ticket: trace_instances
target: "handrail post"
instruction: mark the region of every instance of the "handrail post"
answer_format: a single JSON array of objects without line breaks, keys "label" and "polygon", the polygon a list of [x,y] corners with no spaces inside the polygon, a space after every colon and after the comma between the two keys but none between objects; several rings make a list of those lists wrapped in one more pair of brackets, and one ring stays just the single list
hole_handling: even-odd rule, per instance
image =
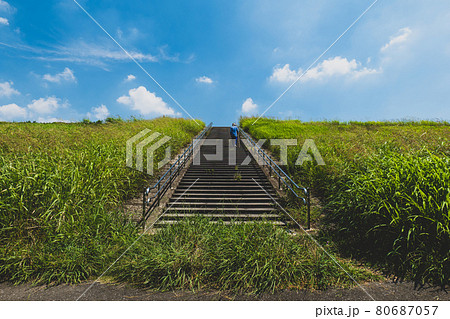
[{"label": "handrail post", "polygon": [[310,222],[311,224],[310,219],[310,190],[309,188],[305,189],[307,190],[307,228],[309,231],[310,227]]},{"label": "handrail post", "polygon": [[158,183],[157,199],[158,207],[160,204],[160,183]]},{"label": "handrail post", "polygon": [[146,199],[147,193],[146,195],[147,190],[145,188],[143,195],[143,209],[142,214],[143,226],[145,230],[145,215],[146,203]]}]

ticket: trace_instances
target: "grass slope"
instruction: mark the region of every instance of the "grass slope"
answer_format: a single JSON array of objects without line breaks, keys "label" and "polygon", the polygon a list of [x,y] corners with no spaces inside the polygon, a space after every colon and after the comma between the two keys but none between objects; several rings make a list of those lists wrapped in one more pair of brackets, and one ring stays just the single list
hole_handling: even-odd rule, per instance
[{"label": "grass slope", "polygon": [[[258,293],[289,288],[294,289],[325,289],[329,287],[348,287],[354,284],[347,274],[309,238],[305,236],[292,236],[286,230],[264,223],[225,225],[221,223],[210,223],[208,219],[199,218],[185,220],[160,231],[152,236],[144,236],[141,242],[133,247],[131,252],[124,257],[113,270],[114,275],[121,280],[145,286],[164,290],[184,288],[186,289],[209,288]],[[368,281],[378,279],[377,275],[346,260],[339,260],[345,270],[359,281]]]},{"label": "grass slope", "polygon": [[[99,273],[136,234],[134,226],[128,223],[115,207],[141,189],[148,177],[125,166],[125,141],[145,128],[173,137],[169,142],[173,150],[177,150],[191,140],[202,128],[190,120],[166,118],[160,118],[150,121],[119,121],[103,124],[76,124],[0,123],[0,223],[0,278],[17,282],[32,280],[44,282],[77,282]],[[164,156],[162,147],[156,155],[155,163]]]},{"label": "grass slope", "polygon": [[[253,125],[255,118],[242,118],[240,125],[257,139],[286,138],[298,140],[298,146],[289,148],[287,170],[299,183],[312,188],[314,195],[320,199],[325,206],[326,218],[322,220],[327,235],[334,239],[344,253],[366,258],[382,266],[388,271],[400,277],[412,278],[418,282],[428,281],[442,285],[448,284],[450,279],[450,218],[449,214],[450,198],[450,124],[443,122],[351,122],[347,123],[331,122],[319,122],[305,123],[297,120],[283,121],[268,119],[261,119]],[[313,139],[326,163],[323,167],[307,161],[301,166],[296,166],[295,162],[305,139]],[[271,146],[267,142],[266,146],[279,155],[279,148]]]},{"label": "grass slope", "polygon": [[[0,146],[0,279],[17,283],[27,281],[42,283],[78,282],[98,276],[132,244],[131,248],[106,275],[116,279],[158,289],[197,288],[212,288],[239,291],[262,292],[285,288],[303,288],[324,289],[331,286],[349,286],[353,284],[345,272],[306,237],[288,235],[286,231],[267,224],[240,225],[226,226],[222,224],[213,224],[202,218],[189,219],[151,235],[140,236],[134,225],[125,219],[114,207],[133,194],[145,181],[144,175],[125,167],[125,140],[147,127],[170,136],[173,150],[187,143],[200,129],[192,121],[164,118],[149,121],[117,122],[105,124],[82,123],[68,124],[1,123],[0,128],[1,139]],[[347,271],[359,281],[378,279],[376,275],[345,260],[339,260]]]}]

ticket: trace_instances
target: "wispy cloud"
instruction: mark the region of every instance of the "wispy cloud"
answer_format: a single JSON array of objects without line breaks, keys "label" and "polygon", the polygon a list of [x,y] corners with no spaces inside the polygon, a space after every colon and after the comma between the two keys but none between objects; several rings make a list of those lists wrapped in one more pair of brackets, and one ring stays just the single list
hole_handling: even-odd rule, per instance
[{"label": "wispy cloud", "polygon": [[[84,42],[77,42],[72,45],[68,46],[61,46],[57,48],[52,53],[57,56],[62,56],[68,59],[72,58],[78,61],[81,60],[91,61],[93,59],[107,60],[118,61],[129,61],[130,59],[128,55],[124,52],[120,50],[112,49],[95,44],[92,44]],[[138,61],[143,62],[156,62],[158,61],[157,57],[150,54],[143,53],[135,50],[131,50],[127,52],[129,52],[132,57]]]},{"label": "wispy cloud", "polygon": [[70,69],[66,67],[63,72],[56,74],[57,75],[45,74],[43,77],[43,79],[49,82],[56,83],[61,83],[62,81],[71,82],[75,82],[77,81],[73,71]]},{"label": "wispy cloud", "polygon": [[[123,51],[84,42],[79,42],[64,46],[56,46],[50,49],[30,46],[22,44],[13,44],[0,42],[0,45],[7,47],[14,50],[18,50],[29,54],[29,56],[24,56],[24,58],[29,58],[47,61],[61,61],[70,62],[100,66],[104,66],[111,62],[126,62],[131,61],[129,57]],[[135,59],[140,62],[158,62],[158,57],[150,54],[144,53],[134,50],[130,50],[129,53]]]},{"label": "wispy cloud", "polygon": [[200,77],[195,79],[197,83],[213,84],[214,81],[210,78],[206,76],[202,76]]},{"label": "wispy cloud", "polygon": [[7,11],[11,9],[11,7],[8,2],[4,1],[5,0],[0,0],[0,10],[3,11]]},{"label": "wispy cloud", "polygon": [[9,24],[9,23],[8,19],[4,18],[5,17],[0,17],[0,25],[4,25],[8,26]]},{"label": "wispy cloud", "polygon": [[383,52],[387,50],[389,48],[406,42],[411,35],[412,34],[412,30],[408,27],[406,27],[399,30],[397,35],[391,37],[389,42],[382,47],[381,50]]}]

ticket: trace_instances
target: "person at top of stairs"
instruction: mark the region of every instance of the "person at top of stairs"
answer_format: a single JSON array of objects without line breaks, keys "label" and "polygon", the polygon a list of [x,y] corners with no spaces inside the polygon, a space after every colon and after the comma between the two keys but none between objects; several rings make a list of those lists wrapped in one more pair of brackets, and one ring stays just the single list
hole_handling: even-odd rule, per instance
[{"label": "person at top of stairs", "polygon": [[235,142],[234,146],[237,146],[238,134],[238,128],[235,123],[233,123],[230,129],[230,132],[231,138],[235,140]]}]

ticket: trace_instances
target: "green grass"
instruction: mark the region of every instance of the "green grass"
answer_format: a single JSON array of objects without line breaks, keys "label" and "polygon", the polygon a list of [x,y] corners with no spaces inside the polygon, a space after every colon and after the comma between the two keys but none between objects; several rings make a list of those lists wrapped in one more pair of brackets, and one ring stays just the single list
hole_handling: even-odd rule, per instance
[{"label": "green grass", "polygon": [[[118,208],[122,202],[133,196],[149,183],[149,177],[125,166],[125,141],[145,128],[173,137],[170,141],[173,152],[187,143],[202,129],[189,120],[161,118],[150,121],[128,121],[113,119],[104,124],[87,122],[68,124],[0,123],[0,265],[0,279],[17,283],[29,281],[40,283],[74,283],[100,275],[139,235],[138,230]],[[450,130],[448,123],[342,123],[330,122],[308,123],[262,119],[252,127],[250,118],[240,122],[255,138],[297,138],[301,145],[305,138],[313,138],[327,165],[322,167],[309,162],[299,168],[292,164],[301,147],[290,149],[288,170],[295,179],[306,186],[313,187],[313,193],[325,207],[323,211],[319,205],[313,207],[316,218],[325,211],[323,243],[330,237],[335,242],[326,249],[377,262],[387,271],[403,277],[443,284],[449,281],[449,180]],[[158,289],[181,289],[211,288],[238,291],[259,292],[290,288],[325,289],[329,287],[348,287],[352,284],[347,275],[308,238],[289,234],[268,224],[232,225],[212,224],[203,219],[193,219],[141,238],[111,270],[110,276],[118,280]],[[378,276],[345,258],[338,258],[357,281],[378,280]],[[156,162],[164,156],[162,148],[157,154]],[[277,148],[270,148],[277,155]]]},{"label": "green grass", "polygon": [[[343,253],[360,257],[382,266],[388,272],[403,278],[409,278],[419,282],[427,281],[442,285],[448,284],[450,279],[450,248],[449,217],[450,193],[449,165],[450,145],[450,124],[445,122],[347,122],[302,122],[297,120],[283,121],[263,118],[253,125],[255,118],[242,118],[240,125],[257,139],[284,138],[296,138],[299,146],[289,148],[287,171],[299,183],[312,188],[313,195],[320,200],[318,207],[313,207],[315,223],[326,230],[323,235],[334,239]],[[326,166],[319,166],[314,162],[307,162],[300,166],[293,165],[305,139],[313,139],[325,162]],[[267,147],[279,157],[279,149],[266,143]],[[320,212],[326,213],[326,219],[319,219]]]},{"label": "green grass", "polygon": [[334,237],[342,245],[353,247],[354,253],[363,256],[370,256],[371,260],[384,265],[391,272],[400,277],[409,277],[417,282],[423,283],[429,281],[443,286],[449,283],[450,269],[450,217],[449,213],[450,199],[450,161],[448,157],[441,157],[425,152],[421,154],[401,154],[383,151],[367,160],[362,167],[357,169],[350,174],[348,180],[343,180],[333,187],[335,193],[328,205],[329,214],[327,222],[335,225],[338,231]]},{"label": "green grass", "polygon": [[[149,183],[149,176],[125,166],[125,144],[127,139],[146,128],[171,136],[170,145],[174,151],[187,144],[203,127],[189,120],[166,118],[159,118],[151,121],[110,121],[106,124],[92,123],[56,124],[20,123],[0,123],[0,223],[0,279],[22,282],[32,280],[39,282],[77,282],[99,273],[129,241],[137,236],[137,231],[117,207],[125,200],[132,197]],[[156,163],[164,157],[162,147],[156,154]]]},{"label": "green grass", "polygon": [[[118,264],[113,270],[114,276],[120,280],[162,290],[177,289],[200,289],[209,288],[239,292],[249,292],[258,293],[283,289],[325,289],[329,287],[351,287],[353,283],[346,273],[329,258],[321,249],[305,236],[292,236],[283,229],[267,223],[260,223],[225,225],[221,223],[212,224],[206,219],[199,218],[185,219],[180,223],[168,227],[150,236],[144,236]],[[367,281],[379,279],[377,275],[346,260],[340,260],[343,266],[357,281]]]},{"label": "green grass", "polygon": [[[123,201],[133,196],[149,182],[147,176],[125,166],[125,141],[146,127],[172,137],[172,150],[176,150],[190,141],[200,129],[190,120],[161,118],[150,121],[128,121],[113,119],[104,124],[87,122],[70,124],[0,123],[0,266],[0,279],[17,283],[28,282],[53,284],[58,283],[75,283],[97,277],[139,237],[139,231],[118,208]],[[223,290],[258,292],[287,288],[325,289],[329,287],[348,287],[353,284],[346,274],[308,238],[290,235],[284,230],[267,224],[233,225],[213,224],[204,219],[191,219],[169,227],[153,235],[144,235],[106,275],[114,279],[157,289],[180,289],[213,288]],[[342,258],[344,268],[360,281],[379,279],[377,275]],[[162,150],[157,156],[156,162],[164,156]]]}]

